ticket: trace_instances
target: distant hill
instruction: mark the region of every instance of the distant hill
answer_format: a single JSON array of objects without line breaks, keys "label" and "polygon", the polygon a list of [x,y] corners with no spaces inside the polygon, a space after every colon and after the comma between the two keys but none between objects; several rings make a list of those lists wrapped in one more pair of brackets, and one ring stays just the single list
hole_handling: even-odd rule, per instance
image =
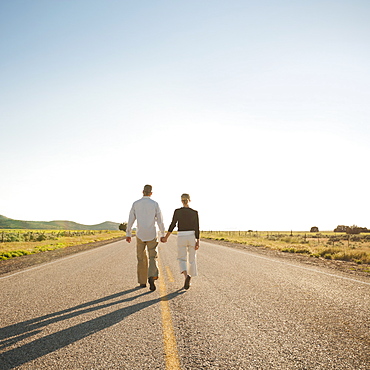
[{"label": "distant hill", "polygon": [[40,221],[28,221],[16,220],[5,217],[0,215],[0,229],[27,229],[60,230],[118,230],[119,223],[116,223],[108,221],[95,225],[85,225],[70,221],[52,221],[48,222]]}]

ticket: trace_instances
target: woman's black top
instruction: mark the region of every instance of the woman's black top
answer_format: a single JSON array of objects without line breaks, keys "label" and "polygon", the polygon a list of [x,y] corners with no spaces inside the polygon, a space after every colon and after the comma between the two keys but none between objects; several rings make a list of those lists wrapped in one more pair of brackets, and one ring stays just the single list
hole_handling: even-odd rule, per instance
[{"label": "woman's black top", "polygon": [[171,233],[178,223],[178,231],[189,231],[194,230],[196,239],[199,239],[199,223],[198,212],[188,207],[183,207],[175,210],[174,213],[173,218],[168,230]]}]

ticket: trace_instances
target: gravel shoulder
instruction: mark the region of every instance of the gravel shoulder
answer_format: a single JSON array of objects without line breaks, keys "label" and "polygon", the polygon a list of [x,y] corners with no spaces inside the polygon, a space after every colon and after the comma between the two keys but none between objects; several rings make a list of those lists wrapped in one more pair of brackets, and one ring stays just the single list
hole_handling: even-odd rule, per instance
[{"label": "gravel shoulder", "polygon": [[38,265],[45,263],[77,253],[100,247],[117,241],[124,240],[125,236],[112,239],[72,246],[51,251],[47,251],[34,254],[17,257],[11,259],[5,260],[0,261],[0,276],[3,275],[28,268],[33,266]]},{"label": "gravel shoulder", "polygon": [[202,239],[202,241],[244,250],[268,256],[273,256],[287,260],[299,262],[310,266],[314,266],[326,268],[347,273],[353,276],[364,277],[370,278],[370,265],[366,264],[357,264],[353,262],[334,260],[330,260],[322,258],[317,258],[302,254],[290,253],[284,252],[263,247],[257,247],[231,242],[221,241],[210,239]]}]

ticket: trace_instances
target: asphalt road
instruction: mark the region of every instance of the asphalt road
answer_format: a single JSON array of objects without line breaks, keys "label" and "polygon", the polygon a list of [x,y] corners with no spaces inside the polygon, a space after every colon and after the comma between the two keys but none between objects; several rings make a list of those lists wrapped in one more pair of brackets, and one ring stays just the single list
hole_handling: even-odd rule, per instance
[{"label": "asphalt road", "polygon": [[183,277],[179,273],[176,258],[176,237],[172,235],[167,244],[159,244],[159,257],[161,275],[155,292],[137,288],[135,243],[118,242],[22,271],[0,277],[1,314],[0,319],[0,369],[199,369],[370,369],[370,278],[360,278],[320,267],[309,267],[301,263],[209,243],[202,242],[198,255],[199,276],[192,279],[192,285],[188,291],[183,290]]}]

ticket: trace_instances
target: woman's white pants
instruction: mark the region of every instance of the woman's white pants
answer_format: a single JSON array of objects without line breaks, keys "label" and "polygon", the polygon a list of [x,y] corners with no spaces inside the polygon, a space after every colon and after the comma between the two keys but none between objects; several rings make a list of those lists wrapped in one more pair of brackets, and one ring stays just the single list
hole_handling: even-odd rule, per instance
[{"label": "woman's white pants", "polygon": [[177,258],[179,262],[180,272],[186,271],[191,276],[197,276],[197,266],[195,244],[196,244],[195,231],[179,231],[177,237],[178,258]]}]

